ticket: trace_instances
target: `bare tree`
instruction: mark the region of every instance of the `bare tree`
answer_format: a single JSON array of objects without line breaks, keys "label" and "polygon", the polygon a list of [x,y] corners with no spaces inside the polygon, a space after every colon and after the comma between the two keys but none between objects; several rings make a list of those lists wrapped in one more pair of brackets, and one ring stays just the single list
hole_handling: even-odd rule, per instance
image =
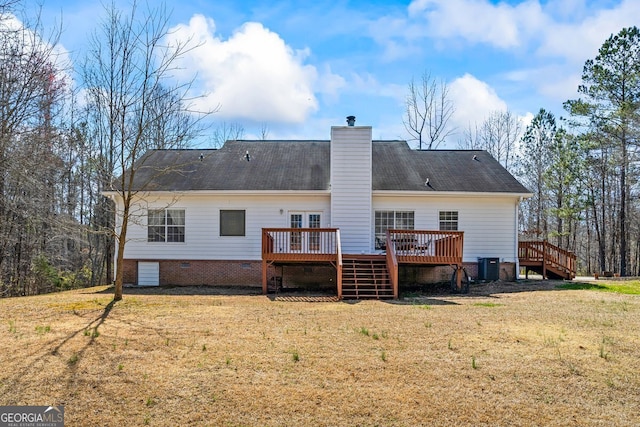
[{"label": "bare tree", "polygon": [[[173,71],[177,60],[194,47],[189,41],[168,43],[169,27],[169,17],[164,6],[140,12],[135,1],[127,13],[118,10],[114,4],[105,7],[105,17],[90,41],[91,47],[82,71],[93,116],[93,133],[98,143],[100,163],[103,167],[101,186],[116,193],[117,223],[115,235],[117,250],[114,297],[116,301],[122,298],[124,252],[129,222],[137,219],[132,205],[135,199],[146,190],[145,183],[135,182],[136,172],[144,166],[144,154],[148,149],[181,147],[199,133],[200,116],[193,115],[186,102],[191,83],[176,83],[172,81]],[[157,171],[158,175],[169,171]]]},{"label": "bare tree", "polygon": [[481,132],[478,123],[469,124],[467,128],[462,132],[462,139],[458,141],[458,148],[462,149],[471,150],[480,150],[484,148],[481,136]]},{"label": "bare tree", "polygon": [[236,140],[244,138],[245,131],[244,127],[239,123],[235,122],[229,123],[225,121],[220,124],[214,129],[212,137],[212,143],[214,148],[221,147],[226,141],[231,140]]},{"label": "bare tree", "polygon": [[454,106],[449,97],[449,88],[445,81],[432,78],[431,74],[425,71],[417,84],[413,78],[408,86],[408,94],[405,101],[405,111],[403,122],[406,130],[414,141],[418,141],[418,148],[422,150],[425,143],[427,149],[435,149],[448,137],[455,131],[449,125],[449,121],[454,111]]},{"label": "bare tree", "polygon": [[266,122],[262,122],[264,123],[261,123],[260,132],[260,138],[263,142],[264,141],[268,139],[269,131],[268,126]]},{"label": "bare tree", "polygon": [[57,71],[55,48],[59,34],[55,29],[47,39],[43,37],[44,32],[38,15],[31,21],[24,12],[17,9],[17,2],[5,1],[0,4],[0,294],[23,294],[32,293],[29,279],[33,260],[38,254],[46,251],[50,242],[56,235],[55,224],[58,208],[55,202],[55,193],[59,176],[55,168],[59,161],[57,149],[57,133],[54,122],[64,91]]},{"label": "bare tree", "polygon": [[517,143],[521,136],[522,132],[522,126],[519,118],[509,111],[494,111],[489,116],[482,124],[471,126],[464,132],[464,136],[462,140],[458,142],[459,148],[466,149],[482,149],[487,151],[507,169],[513,168],[517,152]]}]

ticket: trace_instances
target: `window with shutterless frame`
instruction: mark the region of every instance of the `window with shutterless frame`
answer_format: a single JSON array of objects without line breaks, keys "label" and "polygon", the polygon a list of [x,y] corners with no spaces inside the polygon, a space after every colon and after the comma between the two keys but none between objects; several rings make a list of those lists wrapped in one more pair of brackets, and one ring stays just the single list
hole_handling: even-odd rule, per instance
[{"label": "window with shutterless frame", "polygon": [[149,209],[147,218],[148,234],[148,242],[185,243],[185,209]]},{"label": "window with shutterless frame", "polygon": [[246,212],[245,210],[220,210],[220,236],[246,236],[246,228],[245,224]]},{"label": "window with shutterless frame", "polygon": [[439,231],[458,231],[458,220],[459,218],[458,211],[439,211]]},{"label": "window with shutterless frame", "polygon": [[384,249],[386,241],[386,231],[390,229],[414,230],[414,219],[415,215],[413,211],[375,211],[375,249]]}]

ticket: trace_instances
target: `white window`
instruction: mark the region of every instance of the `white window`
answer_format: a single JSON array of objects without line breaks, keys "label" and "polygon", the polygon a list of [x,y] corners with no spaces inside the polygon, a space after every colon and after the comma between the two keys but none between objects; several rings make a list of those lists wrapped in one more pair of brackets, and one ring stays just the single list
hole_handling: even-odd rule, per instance
[{"label": "white window", "polygon": [[386,243],[386,231],[389,229],[414,230],[414,211],[375,211],[375,249],[385,249]]},{"label": "white window", "polygon": [[458,211],[439,211],[439,231],[458,231]]},{"label": "white window", "polygon": [[245,236],[245,210],[220,210],[220,236]]},{"label": "white window", "polygon": [[148,242],[185,242],[185,211],[178,209],[157,209],[148,211]]}]

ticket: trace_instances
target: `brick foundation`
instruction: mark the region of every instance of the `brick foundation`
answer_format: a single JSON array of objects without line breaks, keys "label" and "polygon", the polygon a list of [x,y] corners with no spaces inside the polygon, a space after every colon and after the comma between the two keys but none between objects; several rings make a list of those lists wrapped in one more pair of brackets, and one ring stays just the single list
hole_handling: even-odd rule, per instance
[{"label": "brick foundation", "polygon": [[[445,282],[450,281],[453,271],[452,267],[446,266],[439,266],[435,267],[429,266],[420,266],[404,265],[399,267],[399,281],[400,285],[407,284],[427,284]],[[516,272],[515,263],[503,262],[500,265],[500,280],[507,281],[515,280],[516,276]],[[468,274],[472,279],[477,280],[478,274],[478,263],[464,263],[463,265]]]},{"label": "brick foundation", "polygon": [[[159,262],[160,286],[170,285],[187,286],[211,285],[224,286],[234,285],[251,286],[261,286],[262,270],[262,261],[233,261],[191,260],[187,261],[165,260],[143,260]],[[124,283],[137,284],[137,260],[124,260]],[[271,266],[268,277],[275,276],[275,272]]]},{"label": "brick foundation", "polygon": [[[159,262],[160,270],[160,285],[194,286],[205,285],[230,286],[235,285],[260,287],[262,278],[262,261],[211,261],[143,260]],[[336,279],[336,271],[334,267],[329,265],[304,265],[270,266],[267,277],[279,276],[283,278],[283,287],[313,289],[331,289],[335,287]],[[446,282],[450,280],[453,270],[448,266],[431,267],[406,265],[399,268],[399,279],[400,285],[423,284]],[[124,283],[137,284],[137,260],[125,259],[124,264]],[[515,280],[515,264],[502,262],[500,266],[500,279],[506,281]],[[478,272],[478,263],[464,263],[467,273],[476,280]]]}]

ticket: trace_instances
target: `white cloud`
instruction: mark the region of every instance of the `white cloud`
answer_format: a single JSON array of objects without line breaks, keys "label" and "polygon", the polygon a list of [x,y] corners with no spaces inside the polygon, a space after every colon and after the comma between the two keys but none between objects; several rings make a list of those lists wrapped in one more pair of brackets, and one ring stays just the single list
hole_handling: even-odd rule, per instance
[{"label": "white cloud", "polygon": [[320,85],[330,92],[340,87],[339,79],[325,71],[326,81],[318,83],[318,74],[315,67],[303,64],[309,54],[309,50],[295,50],[286,44],[279,35],[255,22],[246,23],[239,28],[226,40],[215,35],[215,22],[200,15],[194,15],[187,24],[181,24],[171,29],[171,38],[175,41],[184,41],[192,38],[199,46],[188,53],[180,62],[184,72],[197,73],[196,84],[207,92],[206,96],[196,101],[196,107],[209,110],[220,107],[216,116],[228,119],[278,122],[283,123],[300,123],[319,107],[313,90],[315,85]]},{"label": "white cloud", "polygon": [[[445,145],[451,147],[455,145],[454,140],[459,139],[462,134],[471,127],[479,126],[493,113],[497,111],[504,112],[509,110],[507,103],[502,99],[490,85],[469,74],[466,74],[456,79],[449,84],[449,92],[452,102],[454,103],[455,111],[451,119],[451,125],[456,128],[456,133],[449,138]],[[522,131],[530,124],[534,116],[533,113],[527,111],[517,117],[522,126]]]},{"label": "white cloud", "polygon": [[487,43],[500,48],[512,48],[520,46],[538,28],[544,23],[545,19],[538,1],[534,0],[525,1],[514,6],[501,2],[497,4],[484,0],[414,0],[408,8],[409,16],[415,18],[423,17],[426,21],[425,30],[430,37],[439,38],[461,38],[473,44],[482,43]]},{"label": "white cloud", "polygon": [[504,79],[515,83],[519,86],[523,86],[536,87],[539,94],[550,100],[561,103],[569,99],[578,97],[577,89],[581,82],[581,66],[568,67],[567,65],[553,64],[537,67],[510,71],[504,74]]},{"label": "white cloud", "polygon": [[318,80],[317,90],[324,95],[323,98],[326,102],[334,103],[338,101],[340,93],[345,87],[347,84],[346,80],[341,76],[333,73],[330,66],[326,65]]},{"label": "white cloud", "polygon": [[[520,101],[525,97],[533,99],[532,92],[548,100],[560,103],[577,96],[577,88],[581,81],[581,70],[585,61],[596,56],[603,42],[612,34],[617,34],[622,28],[635,25],[640,12],[640,0],[621,0],[596,2],[585,0],[529,0],[512,2],[481,0],[414,0],[408,7],[408,28],[419,26],[423,30],[421,35],[416,35],[415,29],[405,31],[404,36],[410,43],[427,37],[439,50],[464,49],[481,44],[502,50],[508,56],[506,61],[517,60],[521,68],[501,71],[491,79],[503,78],[517,85],[511,88],[528,86],[529,90],[521,90],[517,96]],[[457,107],[463,109],[459,116],[469,115],[467,107],[458,102]],[[514,91],[506,89],[505,93],[514,96]]]},{"label": "white cloud", "polygon": [[574,63],[583,63],[586,59],[595,57],[599,48],[611,34],[617,34],[622,28],[637,25],[637,18],[640,14],[640,3],[636,0],[623,1],[615,7],[594,12],[591,16],[584,17],[580,22],[570,22],[566,23],[556,22],[545,28],[543,40],[537,50],[537,54],[541,56],[555,56],[565,58]]},{"label": "white cloud", "polygon": [[383,47],[384,51],[380,57],[382,61],[389,62],[419,54],[421,50],[420,44],[416,45],[408,42],[408,40],[419,39],[423,37],[423,29],[408,22],[404,17],[400,18],[387,16],[383,16],[369,24],[369,34],[375,41]]},{"label": "white cloud", "polygon": [[545,12],[554,15],[561,19],[573,20],[582,19],[583,15],[587,10],[586,0],[548,0],[544,6]]},{"label": "white cloud", "polygon": [[466,74],[461,77],[455,79],[449,85],[449,93],[455,108],[455,112],[452,116],[451,122],[460,132],[472,125],[481,123],[494,111],[507,111],[507,105],[505,101],[501,99],[493,88],[485,82],[479,80],[470,74]]},{"label": "white cloud", "polygon": [[[501,1],[496,4],[487,0],[415,0],[408,6],[408,13],[411,23],[423,27],[422,36],[440,40],[463,40],[470,45],[487,44],[502,49],[516,49],[533,52],[540,57],[561,57],[572,63],[579,63],[596,55],[598,49],[610,34],[619,32],[621,28],[635,25],[640,12],[640,3],[636,0],[623,0],[611,7],[598,7],[588,6],[584,0],[555,0],[544,2],[537,0],[526,0],[511,4]],[[405,31],[405,37],[410,40],[416,37],[415,29]],[[405,27],[412,28],[412,24]]]},{"label": "white cloud", "polygon": [[528,112],[523,115],[524,116],[519,116],[518,118],[522,126],[522,130],[524,131],[531,123],[534,117],[534,115],[532,112]]}]

